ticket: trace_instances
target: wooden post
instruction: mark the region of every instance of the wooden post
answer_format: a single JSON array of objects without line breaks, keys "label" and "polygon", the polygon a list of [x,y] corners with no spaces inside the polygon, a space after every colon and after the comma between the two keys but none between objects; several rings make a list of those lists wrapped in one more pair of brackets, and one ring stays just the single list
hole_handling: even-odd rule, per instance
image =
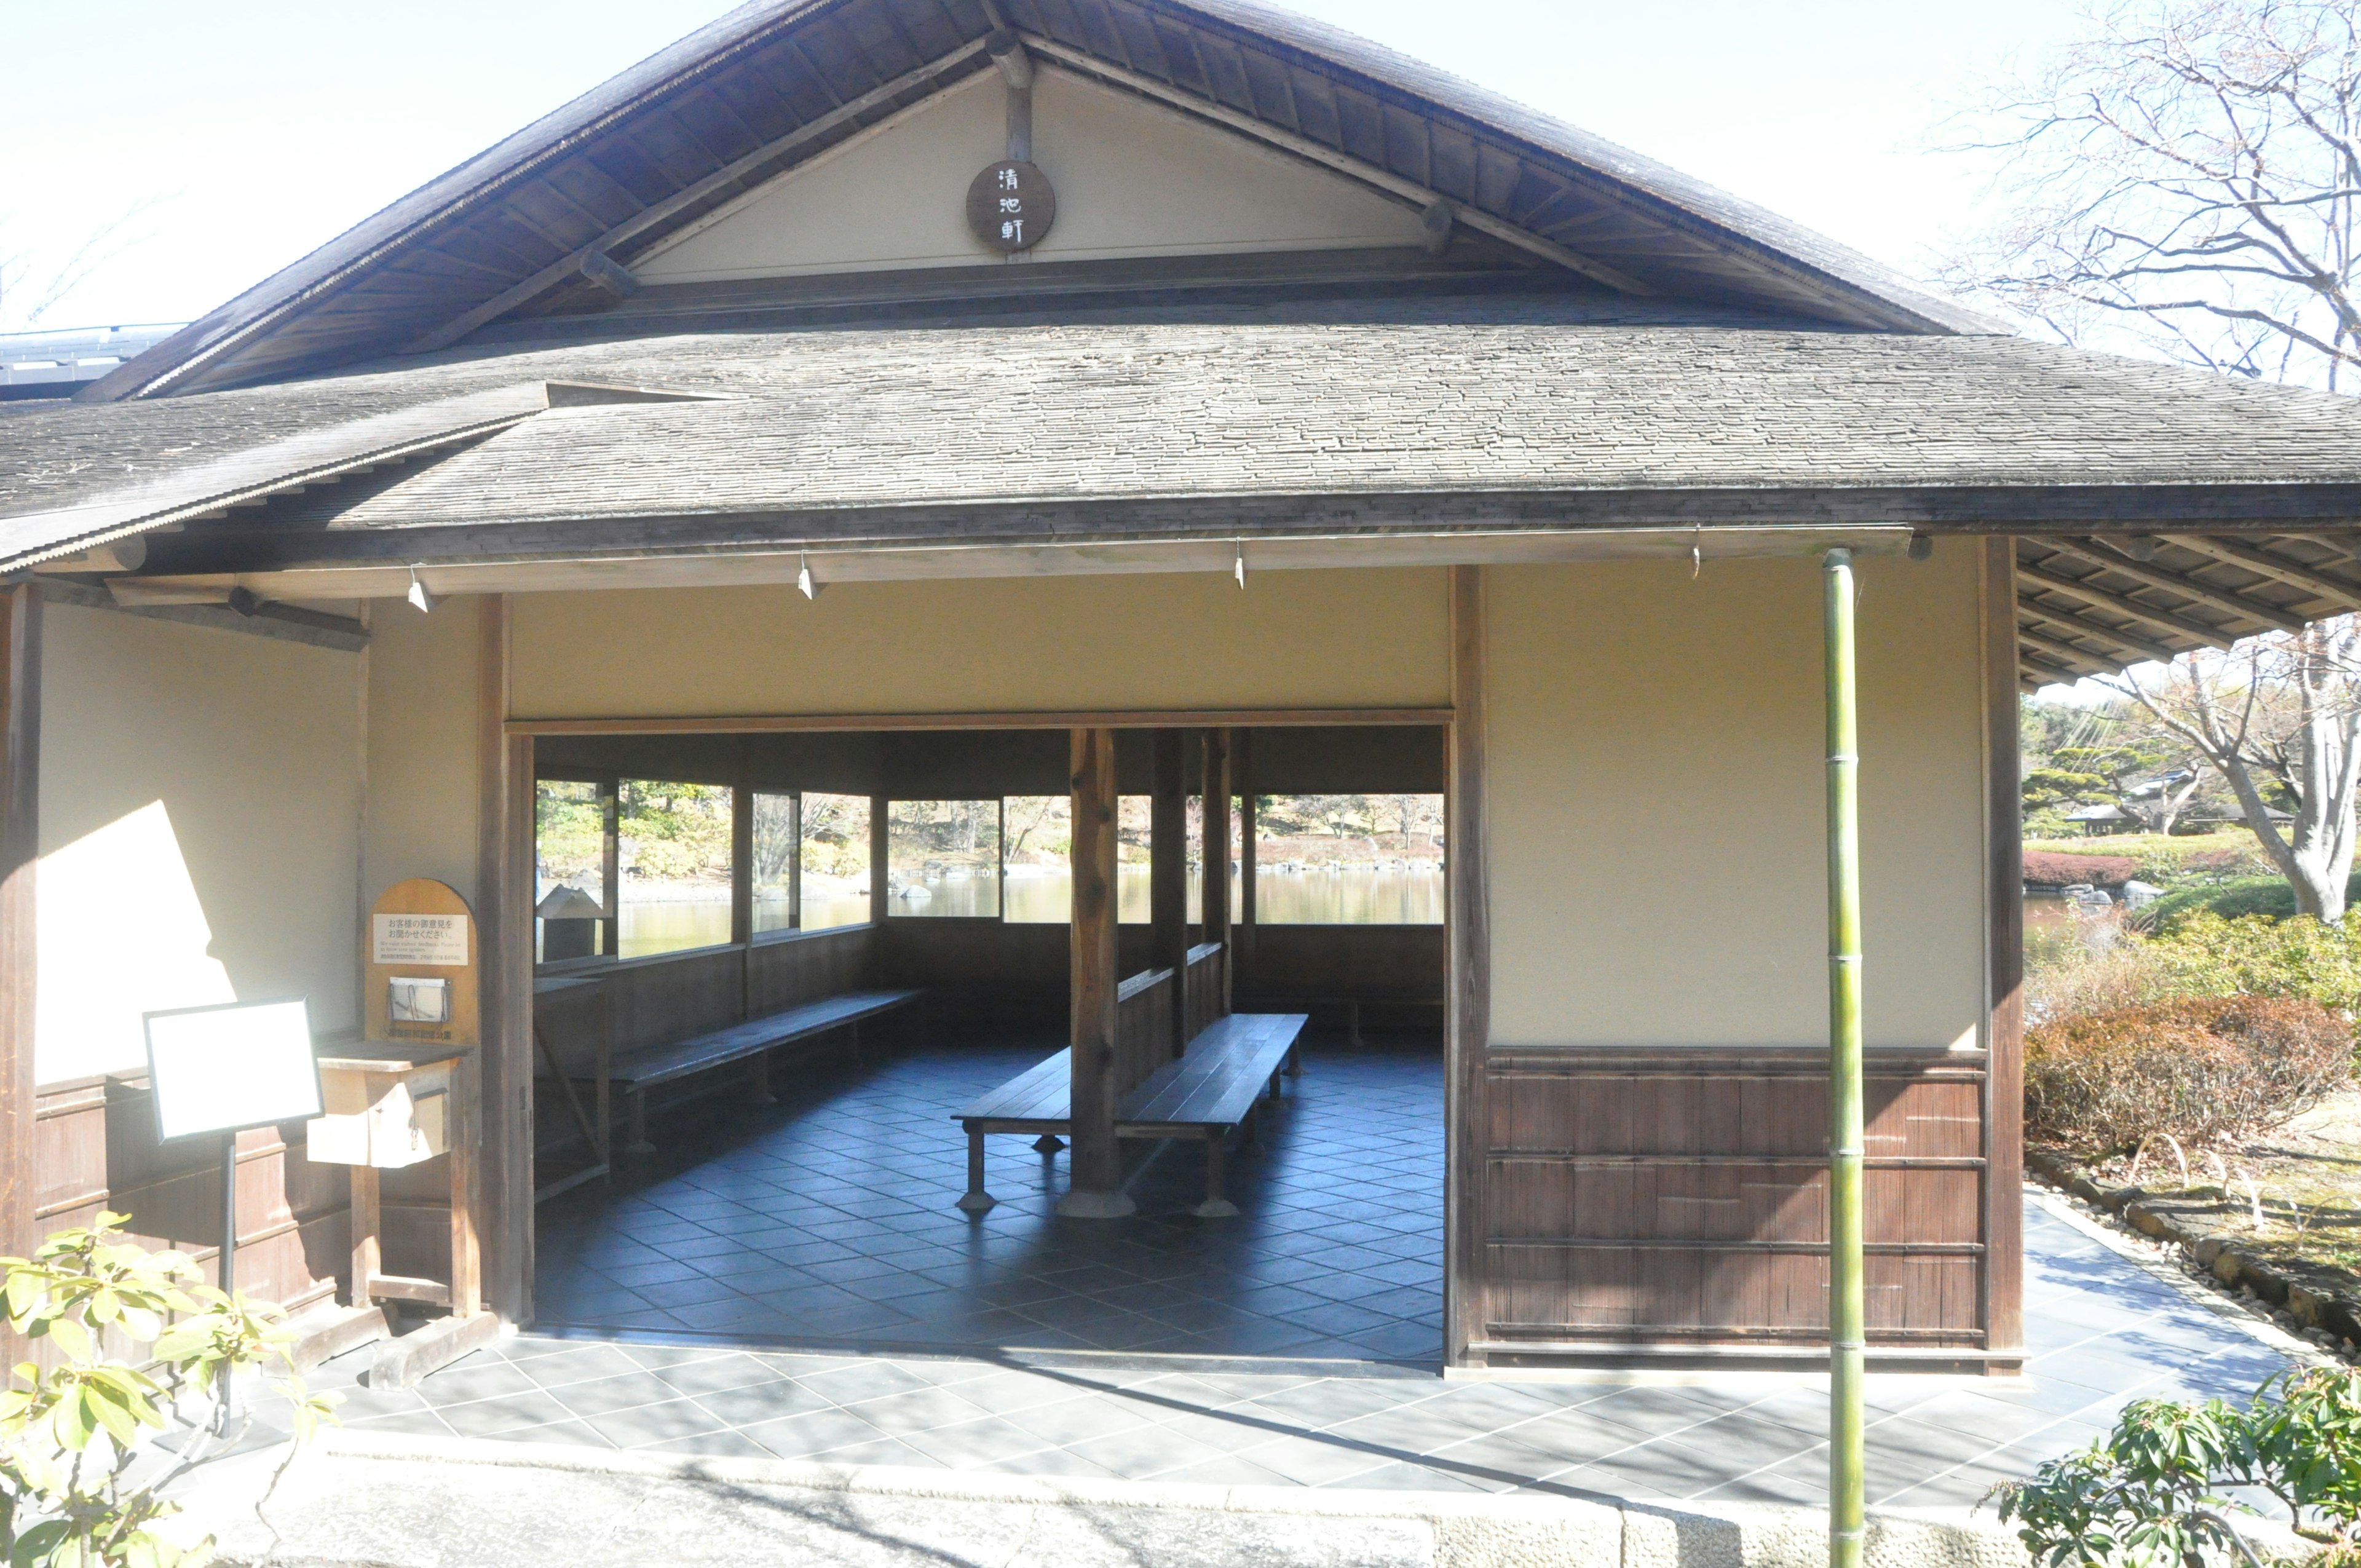
[{"label": "wooden post", "polygon": [[620,778],[609,776],[599,783],[602,817],[602,859],[601,902],[608,917],[603,926],[601,950],[604,956],[615,958],[620,952]]},{"label": "wooden post", "polygon": [[870,890],[872,920],[882,925],[886,917],[889,902],[889,800],[884,794],[871,796],[871,867]]},{"label": "wooden post", "polygon": [[1252,730],[1241,729],[1231,731],[1231,786],[1239,803],[1238,873],[1239,921],[1233,934],[1236,957],[1227,969],[1227,985],[1234,1002],[1243,977],[1253,973],[1257,913],[1257,808],[1253,779]]},{"label": "wooden post", "polygon": [[35,1093],[38,812],[39,767],[41,602],[38,584],[20,583],[0,589],[0,1250],[27,1257],[36,1247]]},{"label": "wooden post", "polygon": [[534,868],[533,738],[505,733],[511,621],[506,596],[485,596],[479,602],[478,689],[478,850],[476,910],[480,953],[481,1047],[463,1061],[463,1097],[474,1100],[477,1157],[461,1160],[457,1129],[454,1129],[454,1241],[469,1232],[483,1258],[482,1294],[492,1310],[514,1323],[530,1322],[533,1314],[533,1177],[534,1048],[532,1036],[532,970]]},{"label": "wooden post", "polygon": [[1977,543],[1983,554],[1981,584],[1984,703],[1986,911],[1988,932],[1986,1133],[1984,1322],[1987,1352],[2022,1352],[2023,1215],[2021,1208],[2024,1010],[2023,992],[2023,882],[2016,633],[2015,541],[2004,535]]},{"label": "wooden post", "polygon": [[1179,729],[1164,729],[1154,733],[1151,805],[1151,949],[1149,967],[1172,970],[1171,999],[1175,1054],[1185,1050],[1188,933],[1185,853],[1185,784],[1182,734]]},{"label": "wooden post", "polygon": [[1203,731],[1202,809],[1201,906],[1202,941],[1221,945],[1223,1013],[1229,1012],[1229,978],[1232,966],[1230,919],[1230,777],[1227,730],[1210,729]]},{"label": "wooden post", "polygon": [[1483,1269],[1482,1187],[1489,1138],[1488,1082],[1488,895],[1485,843],[1486,693],[1485,579],[1482,567],[1459,566],[1450,572],[1453,717],[1449,736],[1447,823],[1445,846],[1449,992],[1446,1009],[1446,1137],[1448,1142],[1444,1297],[1445,1364],[1466,1365],[1469,1342],[1481,1336],[1486,1305]]},{"label": "wooden post", "polygon": [[753,793],[750,785],[740,784],[732,787],[731,897],[730,941],[743,948],[752,941],[753,908]]},{"label": "wooden post", "polygon": [[787,928],[799,930],[802,926],[801,847],[803,834],[803,794],[798,790],[789,795],[791,843],[787,869],[788,907]]},{"label": "wooden post", "polygon": [[1056,1206],[1059,1215],[1115,1219],[1135,1212],[1136,1204],[1121,1189],[1121,1160],[1115,1127],[1117,1093],[1115,1078],[1117,1011],[1116,788],[1113,729],[1076,729],[1071,737],[1071,876],[1070,1060],[1071,1189]]}]

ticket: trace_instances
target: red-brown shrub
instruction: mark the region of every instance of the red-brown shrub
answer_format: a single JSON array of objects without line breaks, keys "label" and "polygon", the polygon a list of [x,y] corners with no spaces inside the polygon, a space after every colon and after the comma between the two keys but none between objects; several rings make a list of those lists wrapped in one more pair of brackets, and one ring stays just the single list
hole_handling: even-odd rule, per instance
[{"label": "red-brown shrub", "polygon": [[2057,887],[2083,883],[2117,887],[2139,874],[2139,861],[2126,856],[2087,855],[2030,850],[2024,852],[2024,880],[2029,885]]},{"label": "red-brown shrub", "polygon": [[2026,1046],[2025,1092],[2026,1136],[2090,1157],[2130,1150],[2159,1132],[2191,1143],[2283,1120],[2352,1079],[2354,1036],[2351,1025],[2311,1000],[2241,996],[2193,999],[2114,1010],[2061,1020],[2029,1031]]}]

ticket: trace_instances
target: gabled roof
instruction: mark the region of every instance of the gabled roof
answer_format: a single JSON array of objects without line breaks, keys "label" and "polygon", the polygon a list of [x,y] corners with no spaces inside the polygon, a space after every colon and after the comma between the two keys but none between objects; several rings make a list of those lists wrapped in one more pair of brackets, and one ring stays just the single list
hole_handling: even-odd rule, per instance
[{"label": "gabled roof", "polygon": [[489,321],[554,307],[586,291],[585,258],[629,259],[728,202],[973,73],[993,69],[986,43],[1012,28],[1041,59],[1220,125],[1418,205],[1444,201],[1469,228],[1625,291],[1730,303],[1868,329],[1913,333],[1989,332],[1990,323],[1831,241],[1606,141],[1339,30],[1244,0],[755,0],[507,138],[213,312],[77,396],[101,401],[249,384],[456,341]]}]

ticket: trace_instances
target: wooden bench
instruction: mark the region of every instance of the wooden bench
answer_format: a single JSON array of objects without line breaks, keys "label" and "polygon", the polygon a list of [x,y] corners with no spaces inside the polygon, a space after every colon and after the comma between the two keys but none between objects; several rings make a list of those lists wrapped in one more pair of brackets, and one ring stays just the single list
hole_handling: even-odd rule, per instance
[{"label": "wooden bench", "polygon": [[[1251,1125],[1264,1097],[1278,1098],[1280,1075],[1300,1071],[1296,1055],[1306,1014],[1231,1014],[1214,1022],[1191,1041],[1184,1055],[1155,1071],[1117,1102],[1115,1134],[1120,1138],[1196,1137],[1206,1146],[1206,1195],[1191,1212],[1209,1218],[1235,1216],[1238,1212],[1223,1192],[1226,1136],[1235,1128]],[[984,1212],[997,1202],[985,1190],[983,1139],[989,1134],[1036,1134],[1047,1141],[1071,1133],[1071,1050],[1059,1052],[968,1105],[957,1114],[968,1135],[968,1189],[958,1206],[972,1213]]]},{"label": "wooden bench", "polygon": [[772,1102],[768,1081],[768,1053],[772,1048],[845,1027],[918,1002],[922,993],[915,989],[843,992],[662,1046],[635,1050],[615,1057],[610,1069],[612,1084],[628,1097],[629,1135],[624,1153],[642,1156],[654,1152],[644,1133],[647,1091],[736,1061],[750,1060],[754,1102]]}]

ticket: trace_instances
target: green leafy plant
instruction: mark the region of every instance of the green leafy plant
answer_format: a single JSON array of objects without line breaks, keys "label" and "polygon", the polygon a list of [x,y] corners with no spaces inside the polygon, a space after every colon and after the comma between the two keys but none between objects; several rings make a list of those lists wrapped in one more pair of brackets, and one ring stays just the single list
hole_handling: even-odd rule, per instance
[{"label": "green leafy plant", "polygon": [[2287,1508],[2296,1534],[2331,1549],[2322,1561],[2350,1564],[2361,1548],[2361,1370],[2328,1367],[2286,1373],[2266,1384],[2248,1405],[2148,1399],[2126,1405],[2107,1439],[2042,1466],[2030,1478],[1995,1487],[1989,1496],[2004,1521],[2016,1523],[2020,1541],[2046,1568],[2208,1568],[2235,1559],[2253,1568],[2266,1562],[2252,1526],[2261,1517],[2229,1495],[2236,1487],[2261,1487]]},{"label": "green leafy plant", "polygon": [[[49,1345],[55,1364],[20,1363],[0,1401],[0,1541],[8,1568],[192,1568],[211,1558],[211,1541],[183,1550],[151,1528],[177,1509],[160,1495],[169,1482],[237,1436],[225,1418],[227,1388],[239,1370],[286,1362],[294,1336],[280,1308],[203,1285],[195,1264],[177,1251],[151,1252],[121,1241],[126,1216],[102,1212],[93,1226],[51,1235],[31,1258],[0,1257],[9,1326],[27,1342]],[[172,1464],[139,1485],[130,1475],[148,1440],[180,1420],[182,1404],[212,1399],[210,1424],[191,1425]],[[341,1397],[310,1392],[291,1375],[277,1386],[291,1402],[296,1444],[308,1441]],[[104,1341],[148,1348],[140,1365],[108,1355]]]}]

